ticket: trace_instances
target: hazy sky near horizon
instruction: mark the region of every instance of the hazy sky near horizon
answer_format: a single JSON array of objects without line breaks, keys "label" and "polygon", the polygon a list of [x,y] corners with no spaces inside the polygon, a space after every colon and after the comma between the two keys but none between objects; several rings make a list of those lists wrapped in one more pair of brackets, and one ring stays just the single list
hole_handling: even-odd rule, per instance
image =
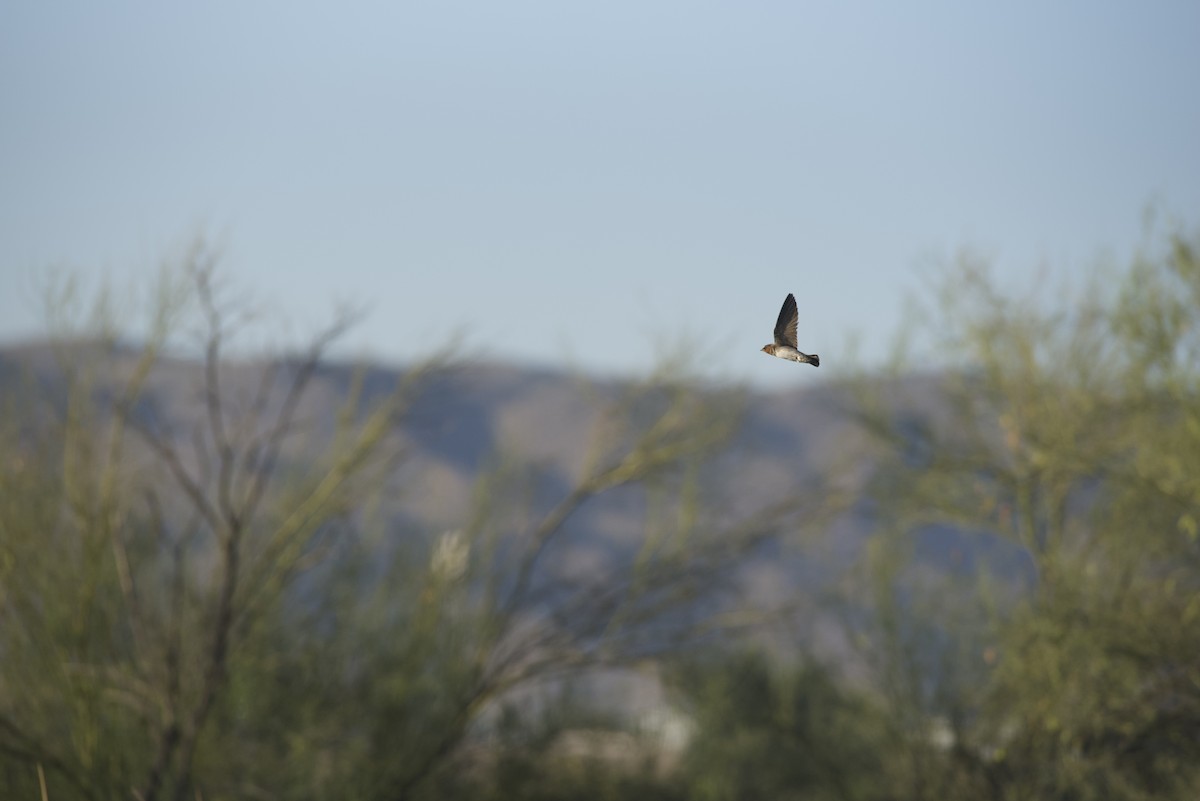
[{"label": "hazy sky near horizon", "polygon": [[49,270],[67,268],[133,287],[201,231],[220,244],[228,279],[296,331],[313,330],[343,301],[368,310],[343,350],[404,362],[461,330],[467,348],[499,359],[631,373],[651,366],[665,341],[694,336],[722,374],[768,384],[811,381],[819,374],[760,354],[785,294],[795,292],[801,304],[800,346],[834,366],[854,335],[867,358],[883,357],[919,267],[968,248],[991,258],[1002,273],[1022,283],[1043,266],[1077,278],[1105,258],[1123,262],[1141,238],[1143,213],[1150,204],[1190,225],[1200,224],[1200,8],[1196,2],[1098,3],[517,2],[6,3],[0,18],[0,342],[33,336],[41,329],[37,287]]}]

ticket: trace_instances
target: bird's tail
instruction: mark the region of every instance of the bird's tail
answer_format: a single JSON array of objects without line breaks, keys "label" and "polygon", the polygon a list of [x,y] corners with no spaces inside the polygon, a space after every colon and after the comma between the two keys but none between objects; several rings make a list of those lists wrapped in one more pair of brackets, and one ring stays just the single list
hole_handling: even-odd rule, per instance
[{"label": "bird's tail", "polygon": [[820,363],[819,355],[815,354],[811,354],[809,357],[811,364],[815,367],[819,367]]}]

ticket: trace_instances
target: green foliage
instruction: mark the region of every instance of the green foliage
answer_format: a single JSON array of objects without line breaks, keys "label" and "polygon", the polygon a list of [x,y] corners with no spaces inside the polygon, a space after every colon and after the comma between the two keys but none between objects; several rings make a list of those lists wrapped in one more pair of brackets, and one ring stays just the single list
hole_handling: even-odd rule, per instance
[{"label": "green foliage", "polygon": [[[446,368],[442,358],[406,371],[393,388],[357,377],[331,425],[309,418],[305,400],[321,382],[324,350],[348,322],[343,319],[315,338],[301,357],[248,366],[229,364],[222,355],[251,315],[216,281],[211,253],[199,246],[186,257],[190,293],[157,292],[150,340],[136,348],[119,345],[108,298],[102,295],[93,328],[64,337],[56,368],[30,371],[27,393],[4,393],[13,413],[0,446],[0,534],[0,774],[24,795],[39,792],[42,773],[52,798],[392,798],[431,797],[469,761],[483,714],[523,685],[600,666],[622,665],[669,653],[722,627],[721,619],[692,613],[694,603],[714,600],[743,555],[805,511],[792,502],[742,519],[708,513],[720,493],[699,490],[702,470],[736,428],[737,392],[695,392],[683,373],[669,368],[598,403],[588,458],[560,496],[539,509],[518,501],[540,485],[536,468],[507,462],[482,478],[474,500],[462,510],[461,529],[436,534],[396,520],[397,507],[380,502],[393,487],[402,438],[395,428],[427,381]],[[634,552],[584,576],[565,569],[559,558],[581,507],[616,490],[651,495],[655,512]],[[159,404],[155,389],[172,336],[196,323],[201,331],[202,377],[192,409]],[[561,781],[582,786],[593,779],[569,767]],[[559,789],[530,785],[519,791],[547,797]]]},{"label": "green foliage", "polygon": [[[872,495],[894,541],[918,536],[932,525],[952,525],[979,551],[987,540],[1008,541],[1022,550],[1035,570],[1033,590],[1014,599],[1002,585],[1021,586],[1019,576],[987,576],[987,564],[928,583],[918,565],[873,572],[874,621],[884,623],[867,644],[881,679],[907,671],[935,679],[952,706],[911,684],[889,696],[894,717],[920,720],[949,715],[953,730],[951,759],[923,763],[908,785],[911,797],[942,797],[948,776],[970,783],[974,798],[1192,798],[1200,789],[1200,639],[1195,634],[1200,605],[1200,547],[1193,524],[1200,512],[1200,269],[1193,240],[1173,234],[1162,253],[1140,257],[1126,276],[1097,283],[1074,296],[1008,298],[998,291],[983,269],[967,264],[946,281],[938,346],[969,368],[940,382],[938,409],[915,397],[886,405],[864,393],[863,421],[880,436],[880,464]],[[940,645],[915,647],[910,631],[885,622],[900,615],[938,633]],[[895,600],[902,587],[909,597],[933,600],[904,607]],[[943,654],[940,670],[928,670],[929,653]]]},{"label": "green foliage", "polygon": [[679,672],[678,687],[694,712],[696,731],[682,766],[691,798],[718,801],[726,799],[856,799],[885,798],[883,719],[877,706],[839,686],[827,671],[815,666],[786,669],[772,665],[761,652],[748,652],[713,662],[685,665]]}]

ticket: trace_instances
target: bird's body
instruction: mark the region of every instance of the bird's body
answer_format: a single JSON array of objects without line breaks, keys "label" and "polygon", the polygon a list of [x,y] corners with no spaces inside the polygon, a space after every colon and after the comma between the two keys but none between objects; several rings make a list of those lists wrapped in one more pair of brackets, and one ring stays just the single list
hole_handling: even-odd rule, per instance
[{"label": "bird's body", "polygon": [[789,293],[783,304],[774,329],[774,342],[763,347],[762,351],[778,358],[791,361],[819,366],[820,362],[818,354],[805,354],[797,349],[797,339],[798,308],[793,294]]},{"label": "bird's body", "polygon": [[792,347],[775,344],[769,344],[762,348],[763,351],[775,357],[800,363],[805,363],[819,366],[819,356],[815,354],[805,354]]}]

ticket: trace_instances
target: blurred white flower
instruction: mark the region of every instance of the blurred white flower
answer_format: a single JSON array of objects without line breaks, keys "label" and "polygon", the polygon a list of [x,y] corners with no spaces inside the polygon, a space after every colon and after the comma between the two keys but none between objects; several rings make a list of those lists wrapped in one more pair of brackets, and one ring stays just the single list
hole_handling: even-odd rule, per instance
[{"label": "blurred white flower", "polygon": [[450,530],[439,535],[432,553],[430,568],[435,578],[444,581],[453,581],[462,577],[466,573],[470,551],[470,544],[461,530]]},{"label": "blurred white flower", "polygon": [[934,716],[929,721],[927,737],[929,743],[939,750],[946,751],[951,749],[957,743],[957,736],[949,720],[942,716]]},{"label": "blurred white flower", "polygon": [[695,734],[696,724],[690,717],[667,706],[659,706],[643,714],[639,721],[639,728],[646,735],[658,739],[660,747],[673,754],[682,752]]}]

